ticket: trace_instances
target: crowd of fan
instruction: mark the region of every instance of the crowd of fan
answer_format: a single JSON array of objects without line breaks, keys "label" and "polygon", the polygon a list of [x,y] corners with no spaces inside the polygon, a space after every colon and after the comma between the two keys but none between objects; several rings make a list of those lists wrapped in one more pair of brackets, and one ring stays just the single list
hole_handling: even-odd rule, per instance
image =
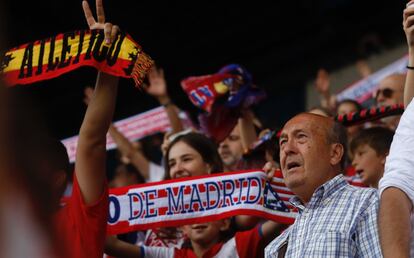
[{"label": "crowd of fan", "polygon": [[[408,74],[392,74],[381,81],[373,97],[377,106],[404,104],[407,109],[402,116],[392,116],[345,128],[332,119],[336,115],[358,112],[363,108],[356,100],[348,99],[337,103],[329,90],[329,76],[323,71],[319,72],[315,85],[321,97],[321,106],[295,116],[283,126],[278,139],[273,138],[259,158],[251,156],[251,145],[270,130],[263,127],[250,109],[243,110],[236,126],[224,140],[217,144],[196,129],[186,130],[178,116],[179,111],[169,97],[163,71],[154,67],[149,71],[146,92],[164,106],[171,124],[172,131],[162,136],[156,135],[142,141],[131,142],[111,123],[115,105],[118,78],[99,72],[95,88],[85,88],[85,102],[88,106],[80,131],[74,170],[70,166],[65,147],[57,140],[47,137],[30,125],[31,119],[16,119],[25,116],[2,87],[0,94],[2,110],[10,110],[0,114],[2,127],[0,133],[3,145],[0,149],[0,231],[0,255],[6,257],[101,257],[105,255],[115,257],[360,257],[408,257],[414,255],[414,242],[411,238],[411,218],[414,200],[414,165],[412,159],[414,148],[414,104],[410,104],[414,94],[414,42],[414,8],[407,8],[404,12],[404,26],[409,49]],[[286,185],[296,196],[290,201],[299,211],[295,223],[289,226],[251,216],[239,215],[231,218],[173,228],[157,228],[115,236],[106,236],[108,205],[108,189],[152,182],[253,168],[263,169],[270,179],[277,169],[282,171]],[[115,34],[119,27],[105,22],[102,2],[97,0],[98,21],[94,19],[87,2],[83,1],[84,12],[90,29],[104,29],[107,35]],[[106,173],[106,135],[108,131],[118,147],[118,164],[114,172]],[[344,177],[359,178],[366,187],[355,187],[348,184]],[[61,197],[66,194],[65,206],[61,206]],[[114,175],[107,182],[106,174]]]}]

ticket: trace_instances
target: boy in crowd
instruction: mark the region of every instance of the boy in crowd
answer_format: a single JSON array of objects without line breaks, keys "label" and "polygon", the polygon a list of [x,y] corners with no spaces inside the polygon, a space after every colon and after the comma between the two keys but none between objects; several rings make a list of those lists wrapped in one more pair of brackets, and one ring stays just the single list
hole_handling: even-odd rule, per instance
[{"label": "boy in crowd", "polygon": [[366,185],[374,188],[378,188],[378,184],[384,173],[384,166],[386,158],[389,152],[390,146],[393,138],[394,132],[388,128],[380,127],[372,127],[372,128],[361,130],[352,140],[350,144],[350,151],[352,159],[352,164],[355,169],[356,173],[360,175],[362,182]]}]

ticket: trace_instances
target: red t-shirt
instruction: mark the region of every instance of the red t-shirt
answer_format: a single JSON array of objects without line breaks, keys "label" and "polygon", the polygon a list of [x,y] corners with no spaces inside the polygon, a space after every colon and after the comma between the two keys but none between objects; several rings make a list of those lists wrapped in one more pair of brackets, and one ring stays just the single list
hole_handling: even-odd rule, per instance
[{"label": "red t-shirt", "polygon": [[97,202],[91,205],[86,205],[83,200],[75,174],[74,173],[72,196],[68,198],[65,206],[64,206],[55,214],[54,221],[55,230],[57,238],[63,249],[63,256],[69,258],[102,258],[105,239],[109,205],[108,198],[108,188],[106,182],[103,193]]},{"label": "red t-shirt", "polygon": [[[261,243],[262,236],[261,231],[261,225],[259,225],[250,230],[236,233],[234,237],[224,243],[222,242],[216,244],[203,255],[203,258],[226,258],[230,257],[235,258],[244,258],[261,257],[263,254],[263,249]],[[155,247],[141,246],[141,257],[150,258],[197,258],[192,249],[188,248],[179,249],[171,247]]]}]

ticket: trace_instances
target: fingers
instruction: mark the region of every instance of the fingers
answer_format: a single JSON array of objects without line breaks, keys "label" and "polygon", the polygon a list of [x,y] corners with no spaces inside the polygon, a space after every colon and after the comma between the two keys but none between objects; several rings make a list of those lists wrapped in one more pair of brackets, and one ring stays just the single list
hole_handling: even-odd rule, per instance
[{"label": "fingers", "polygon": [[267,180],[271,180],[274,176],[276,170],[276,166],[271,162],[268,162],[264,165],[263,170],[266,174],[267,176]]},{"label": "fingers", "polygon": [[97,15],[98,23],[103,23],[101,24],[105,23],[105,17],[104,10],[102,2],[102,0],[96,0],[96,5]]},{"label": "fingers", "polygon": [[96,22],[90,9],[88,2],[84,0],[83,2],[82,0],[82,5],[85,17],[87,21],[88,25],[90,28],[94,26]]},{"label": "fingers", "polygon": [[409,29],[414,23],[414,15],[412,16],[410,16],[405,20],[404,29]]},{"label": "fingers", "polygon": [[412,1],[408,3],[407,7],[403,12],[403,22],[410,16],[414,14],[414,5],[408,5],[411,3],[413,3],[414,4],[414,1]]},{"label": "fingers", "polygon": [[156,232],[157,236],[163,239],[173,239],[177,237],[177,230],[176,232],[175,228],[158,228]]},{"label": "fingers", "polygon": [[105,23],[104,26],[104,32],[105,40],[105,44],[110,44],[111,42],[111,33],[113,26],[111,23]]},{"label": "fingers", "polygon": [[111,39],[111,43],[115,42],[117,36],[120,31],[120,30],[119,26],[115,25],[113,25],[112,28],[110,37]]}]

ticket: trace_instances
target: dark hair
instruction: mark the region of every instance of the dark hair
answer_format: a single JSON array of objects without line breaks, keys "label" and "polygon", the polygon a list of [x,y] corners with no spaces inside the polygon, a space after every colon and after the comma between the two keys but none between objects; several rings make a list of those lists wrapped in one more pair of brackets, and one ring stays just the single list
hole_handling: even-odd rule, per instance
[{"label": "dark hair", "polygon": [[67,175],[69,179],[72,172],[70,169],[70,164],[66,148],[59,140],[46,136],[42,140],[38,145],[44,158],[47,159],[48,167],[53,171],[64,170]]},{"label": "dark hair", "polygon": [[334,120],[332,127],[328,129],[327,136],[327,140],[329,144],[336,143],[338,143],[342,145],[344,149],[344,152],[340,162],[340,165],[341,169],[344,169],[347,156],[347,135],[345,127],[341,124],[335,121]]},{"label": "dark hair", "polygon": [[358,147],[365,144],[369,146],[376,151],[377,155],[383,155],[387,154],[390,148],[394,133],[393,131],[387,128],[383,127],[371,127],[373,128],[364,129],[359,132],[352,140],[350,144],[350,151],[352,156]]},{"label": "dark hair", "polygon": [[362,110],[362,105],[356,101],[352,99],[345,99],[337,103],[336,107],[336,111],[338,110],[339,106],[346,103],[354,105],[356,107],[357,111],[358,112]]},{"label": "dark hair", "polygon": [[201,156],[204,162],[208,163],[211,167],[211,173],[217,173],[223,171],[223,164],[221,159],[217,150],[217,146],[208,138],[202,134],[192,132],[187,134],[181,135],[175,138],[169,145],[166,151],[165,156],[165,179],[170,179],[170,169],[168,159],[169,161],[169,153],[172,147],[178,142],[183,142],[185,143],[198,152]]}]

